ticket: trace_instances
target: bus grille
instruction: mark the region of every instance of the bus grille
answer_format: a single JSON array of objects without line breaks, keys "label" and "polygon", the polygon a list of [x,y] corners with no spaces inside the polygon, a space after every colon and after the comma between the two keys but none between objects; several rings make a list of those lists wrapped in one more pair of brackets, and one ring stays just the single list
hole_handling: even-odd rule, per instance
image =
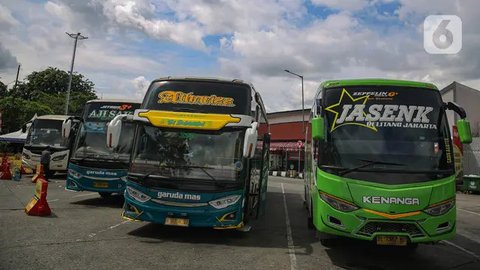
[{"label": "bus grille", "polygon": [[409,234],[412,238],[421,237],[425,234],[420,230],[416,224],[410,223],[405,223],[383,222],[369,222],[363,226],[357,233],[361,235],[370,236],[375,233],[405,233]]}]

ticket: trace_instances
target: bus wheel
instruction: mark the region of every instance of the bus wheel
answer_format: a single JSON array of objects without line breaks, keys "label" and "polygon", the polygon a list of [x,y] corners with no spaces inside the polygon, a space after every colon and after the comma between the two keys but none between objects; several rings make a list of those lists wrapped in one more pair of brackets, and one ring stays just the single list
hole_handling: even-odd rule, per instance
[{"label": "bus wheel", "polygon": [[100,196],[103,198],[110,198],[112,194],[113,193],[105,192],[99,192]]},{"label": "bus wheel", "polygon": [[405,248],[408,250],[406,251],[413,252],[417,249],[419,244],[417,243],[409,243]]},{"label": "bus wheel", "polygon": [[316,237],[324,247],[334,247],[336,244],[338,239],[336,239],[336,237],[332,235],[316,231]]},{"label": "bus wheel", "polygon": [[[307,208],[309,212],[308,216],[307,217],[307,228],[311,230],[315,229],[315,227],[313,223],[313,212],[312,210],[308,208],[308,205]],[[310,208],[313,206],[312,204]]]},{"label": "bus wheel", "polygon": [[304,186],[304,199],[303,204],[306,209],[308,209],[307,198],[306,186]]}]

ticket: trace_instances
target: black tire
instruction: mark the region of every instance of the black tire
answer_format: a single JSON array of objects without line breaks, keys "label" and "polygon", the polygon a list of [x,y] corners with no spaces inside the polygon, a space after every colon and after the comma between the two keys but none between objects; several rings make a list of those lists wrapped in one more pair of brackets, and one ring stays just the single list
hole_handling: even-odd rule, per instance
[{"label": "black tire", "polygon": [[313,218],[311,217],[307,217],[307,227],[310,231],[311,230],[315,229],[315,227],[313,223]]},{"label": "black tire", "polygon": [[308,209],[307,198],[306,186],[304,186],[304,197],[303,204],[306,209]]},{"label": "black tire", "polygon": [[99,192],[100,196],[105,199],[106,198],[110,198],[112,195],[112,193],[108,192]]},{"label": "black tire", "polygon": [[324,247],[331,247],[329,248],[336,246],[337,242],[338,243],[337,239],[338,238],[333,235],[328,234],[317,231],[316,232],[316,237]]},{"label": "black tire", "polygon": [[[311,230],[315,229],[315,227],[313,221],[313,212],[312,210],[313,209],[309,209],[307,205],[307,209],[309,212],[309,213],[307,217],[307,228]],[[312,203],[310,207],[310,208],[313,206]]]},{"label": "black tire", "polygon": [[407,251],[411,252],[415,252],[419,245],[418,243],[409,243],[405,248]]}]

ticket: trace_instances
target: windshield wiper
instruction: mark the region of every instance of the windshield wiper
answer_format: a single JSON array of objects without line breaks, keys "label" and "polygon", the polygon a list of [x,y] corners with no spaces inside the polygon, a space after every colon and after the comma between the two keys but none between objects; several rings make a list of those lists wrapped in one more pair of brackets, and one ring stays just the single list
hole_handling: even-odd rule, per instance
[{"label": "windshield wiper", "polygon": [[213,169],[212,167],[204,166],[199,166],[181,165],[160,165],[160,167],[171,168],[175,169],[182,168],[194,168],[199,169],[205,174],[214,182],[216,186],[221,187],[225,187],[225,184],[221,183],[206,170],[207,169]]},{"label": "windshield wiper", "polygon": [[[155,171],[151,171],[145,174],[135,173],[130,173],[130,175],[134,175],[138,181],[139,183],[143,183],[152,175],[157,172],[159,171],[157,170],[153,170]],[[166,176],[156,175],[155,175],[155,178],[169,179],[170,178]]]},{"label": "windshield wiper", "polygon": [[363,168],[368,167],[374,165],[384,165],[401,166],[405,166],[405,164],[393,163],[380,161],[370,160],[361,159],[360,161],[365,162],[367,163],[356,167],[347,169],[339,172],[338,175],[343,176],[351,172],[357,171]]}]

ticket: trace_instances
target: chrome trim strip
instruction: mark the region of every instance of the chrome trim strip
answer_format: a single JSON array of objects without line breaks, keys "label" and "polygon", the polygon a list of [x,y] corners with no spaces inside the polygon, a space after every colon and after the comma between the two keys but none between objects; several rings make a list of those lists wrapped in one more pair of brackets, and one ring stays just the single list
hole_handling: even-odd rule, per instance
[{"label": "chrome trim strip", "polygon": [[188,207],[199,207],[208,206],[208,203],[188,203],[178,202],[168,201],[156,199],[152,199],[152,201],[156,202],[156,203],[169,206]]}]

